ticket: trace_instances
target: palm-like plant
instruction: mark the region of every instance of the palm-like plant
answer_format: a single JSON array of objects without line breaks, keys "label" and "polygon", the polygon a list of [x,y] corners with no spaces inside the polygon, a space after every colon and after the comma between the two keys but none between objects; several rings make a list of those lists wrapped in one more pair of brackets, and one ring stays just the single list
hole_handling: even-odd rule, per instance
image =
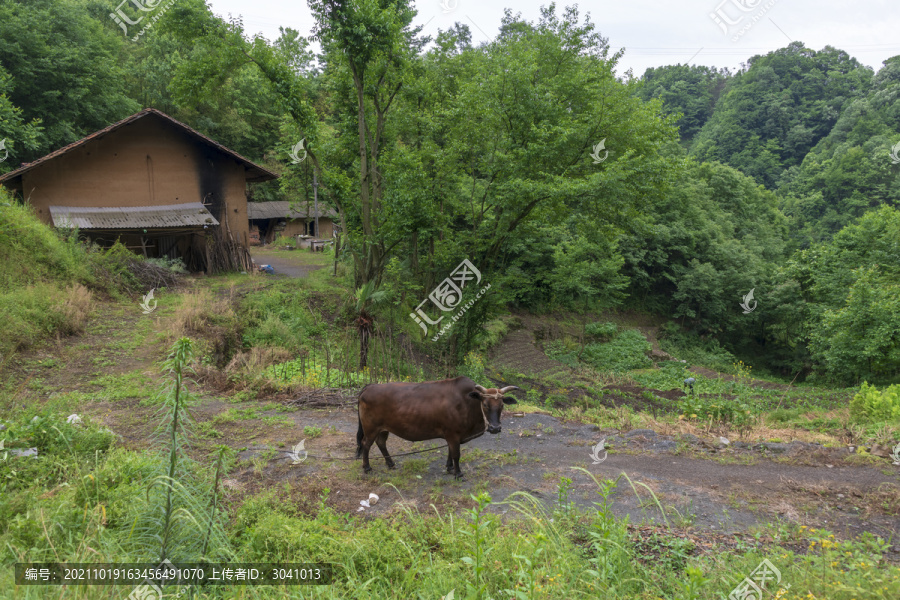
[{"label": "palm-like plant", "polygon": [[357,300],[356,309],[357,315],[355,322],[360,338],[360,360],[359,369],[363,370],[367,364],[369,341],[374,332],[374,316],[369,312],[371,307],[379,303],[385,299],[387,295],[385,291],[380,290],[376,290],[376,285],[374,281],[369,281],[358,288],[354,294]]}]

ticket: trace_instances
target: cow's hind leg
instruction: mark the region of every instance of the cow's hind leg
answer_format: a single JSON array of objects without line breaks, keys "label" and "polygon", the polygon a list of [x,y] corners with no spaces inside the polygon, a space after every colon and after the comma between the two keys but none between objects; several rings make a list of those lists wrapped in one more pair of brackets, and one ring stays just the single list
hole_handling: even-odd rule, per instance
[{"label": "cow's hind leg", "polygon": [[459,466],[460,454],[460,442],[457,440],[447,440],[449,449],[449,453],[453,463],[454,470],[454,474],[457,479],[461,479],[463,476]]},{"label": "cow's hind leg", "polygon": [[454,465],[453,460],[452,453],[449,449],[448,451],[448,455],[446,465],[447,474],[453,472],[453,467]]},{"label": "cow's hind leg", "polygon": [[373,443],[378,436],[371,436],[367,435],[362,439],[360,451],[362,456],[363,462],[362,466],[365,473],[368,473],[372,471],[369,461],[369,452]]},{"label": "cow's hind leg", "polygon": [[385,431],[376,436],[375,442],[380,450],[385,459],[387,465],[389,469],[395,469],[395,464],[388,452],[386,445],[386,441],[389,435],[389,432]]}]

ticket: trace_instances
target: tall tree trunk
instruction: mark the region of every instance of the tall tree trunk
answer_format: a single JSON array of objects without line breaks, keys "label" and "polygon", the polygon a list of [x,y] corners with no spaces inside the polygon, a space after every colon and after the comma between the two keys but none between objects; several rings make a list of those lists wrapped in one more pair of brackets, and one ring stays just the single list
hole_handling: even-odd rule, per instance
[{"label": "tall tree trunk", "polygon": [[360,327],[360,359],[359,370],[363,371],[367,365],[370,335],[369,326]]}]

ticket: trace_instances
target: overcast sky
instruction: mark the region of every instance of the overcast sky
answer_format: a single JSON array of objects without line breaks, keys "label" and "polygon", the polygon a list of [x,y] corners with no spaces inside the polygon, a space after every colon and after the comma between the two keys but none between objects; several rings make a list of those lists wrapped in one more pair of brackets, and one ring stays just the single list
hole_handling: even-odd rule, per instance
[{"label": "overcast sky", "polygon": [[[621,74],[630,68],[639,77],[647,67],[681,63],[736,68],[749,57],[783,47],[793,39],[818,51],[828,44],[844,50],[861,62],[877,70],[885,59],[900,54],[900,2],[893,0],[594,0],[578,3],[582,17],[589,12],[592,21],[614,50],[625,48],[625,53],[617,71]],[[474,42],[490,40],[497,35],[504,8],[508,7],[531,22],[538,19],[540,6],[550,3],[540,0],[422,0],[414,3],[418,13],[413,23],[426,26],[422,34],[432,35],[458,21],[470,25]],[[278,26],[292,27],[308,37],[313,23],[306,0],[209,0],[214,12],[222,16],[242,15],[247,33],[260,32],[271,40],[278,36]],[[557,15],[566,3],[557,3]],[[446,1],[447,13],[441,6]]]}]

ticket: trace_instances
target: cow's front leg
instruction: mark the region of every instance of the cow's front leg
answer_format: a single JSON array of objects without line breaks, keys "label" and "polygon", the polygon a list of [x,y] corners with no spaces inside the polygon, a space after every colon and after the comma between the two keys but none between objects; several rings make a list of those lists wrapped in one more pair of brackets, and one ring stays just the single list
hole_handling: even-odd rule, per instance
[{"label": "cow's front leg", "polygon": [[460,457],[460,442],[457,440],[448,440],[449,453],[453,463],[454,470],[454,474],[457,479],[461,479],[463,475],[460,469],[459,463]]},{"label": "cow's front leg", "polygon": [[386,431],[379,434],[376,438],[375,442],[380,450],[385,459],[387,465],[389,469],[395,469],[395,464],[390,456],[386,447],[386,441],[390,432]]}]

